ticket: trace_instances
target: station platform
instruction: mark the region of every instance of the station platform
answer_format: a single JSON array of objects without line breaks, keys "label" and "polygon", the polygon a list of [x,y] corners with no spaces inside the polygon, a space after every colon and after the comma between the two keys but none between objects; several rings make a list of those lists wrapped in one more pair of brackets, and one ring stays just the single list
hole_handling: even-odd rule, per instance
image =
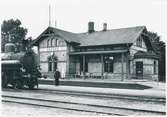
[{"label": "station platform", "polygon": [[105,79],[106,80],[94,79],[60,79],[60,84],[59,86],[55,86],[54,83],[54,79],[40,79],[39,82],[39,87],[42,89],[55,90],[68,91],[72,91],[90,93],[94,93],[109,94],[116,95],[129,96],[133,96],[148,97],[161,98],[165,99],[166,97],[166,83],[152,81],[140,80],[130,80],[120,81],[116,81]]}]

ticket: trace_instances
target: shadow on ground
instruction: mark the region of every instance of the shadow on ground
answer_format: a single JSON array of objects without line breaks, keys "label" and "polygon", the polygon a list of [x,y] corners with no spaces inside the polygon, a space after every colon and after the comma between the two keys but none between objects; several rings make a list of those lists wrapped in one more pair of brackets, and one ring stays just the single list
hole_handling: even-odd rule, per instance
[{"label": "shadow on ground", "polygon": [[[60,85],[67,86],[73,86],[88,87],[95,87],[106,88],[110,88],[125,89],[133,89],[137,90],[135,89],[142,90],[152,88],[152,87],[147,86],[139,84],[133,83],[121,83],[123,82],[119,83],[113,83],[109,82],[111,83],[96,82],[92,82],[76,81],[60,81]],[[39,83],[40,84],[54,85],[54,81],[47,80],[43,81],[45,80],[40,80]]]}]

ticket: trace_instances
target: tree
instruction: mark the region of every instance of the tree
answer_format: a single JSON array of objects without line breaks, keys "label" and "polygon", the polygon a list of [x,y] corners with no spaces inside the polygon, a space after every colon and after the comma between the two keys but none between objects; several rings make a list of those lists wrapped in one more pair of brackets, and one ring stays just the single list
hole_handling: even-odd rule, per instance
[{"label": "tree", "polygon": [[1,36],[2,40],[1,49],[3,53],[4,51],[4,47],[6,43],[11,42],[15,44],[16,46],[17,51],[19,51],[26,48],[24,47],[26,46],[22,46],[23,42],[25,39],[27,33],[27,29],[23,27],[21,27],[21,21],[17,19],[16,20],[12,19],[8,20],[4,20],[2,25],[1,26]]},{"label": "tree", "polygon": [[166,79],[165,78],[166,74],[165,71],[166,73],[165,69],[166,71],[165,65],[166,61],[165,56],[166,46],[164,42],[160,40],[160,37],[157,33],[151,32],[146,33],[148,34],[149,38],[152,43],[153,48],[155,52],[159,57],[159,80],[161,81],[165,81]]}]

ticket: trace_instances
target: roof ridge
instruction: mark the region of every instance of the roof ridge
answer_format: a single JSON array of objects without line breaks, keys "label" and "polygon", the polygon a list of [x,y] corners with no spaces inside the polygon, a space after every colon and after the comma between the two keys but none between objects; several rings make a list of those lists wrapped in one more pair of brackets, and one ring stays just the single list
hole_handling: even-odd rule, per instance
[{"label": "roof ridge", "polygon": [[69,33],[75,34],[77,34],[69,31],[67,31],[59,28],[53,27],[49,27],[47,28],[52,28],[52,29],[61,31]]},{"label": "roof ridge", "polygon": [[92,33],[85,32],[79,33],[74,33],[77,34],[92,34],[98,32],[106,32],[116,30],[126,29],[139,28],[139,27],[142,28],[146,28],[146,26],[142,25],[143,26],[138,26],[128,27],[118,28],[112,29],[108,29],[105,31],[102,30],[96,31]]}]

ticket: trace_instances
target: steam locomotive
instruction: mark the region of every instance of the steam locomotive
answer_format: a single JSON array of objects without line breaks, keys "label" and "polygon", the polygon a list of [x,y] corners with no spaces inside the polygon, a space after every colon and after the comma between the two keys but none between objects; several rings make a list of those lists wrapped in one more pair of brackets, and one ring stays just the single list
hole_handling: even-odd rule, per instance
[{"label": "steam locomotive", "polygon": [[10,85],[14,88],[19,88],[28,87],[29,89],[33,89],[36,85],[38,89],[38,78],[42,77],[41,76],[41,74],[39,71],[39,66],[37,60],[38,62],[37,55],[30,49],[24,52],[15,53],[14,51],[15,49],[15,45],[12,43],[7,43],[5,46],[5,53],[1,53],[1,58],[2,74],[1,81],[2,87],[6,87],[9,85]]}]

